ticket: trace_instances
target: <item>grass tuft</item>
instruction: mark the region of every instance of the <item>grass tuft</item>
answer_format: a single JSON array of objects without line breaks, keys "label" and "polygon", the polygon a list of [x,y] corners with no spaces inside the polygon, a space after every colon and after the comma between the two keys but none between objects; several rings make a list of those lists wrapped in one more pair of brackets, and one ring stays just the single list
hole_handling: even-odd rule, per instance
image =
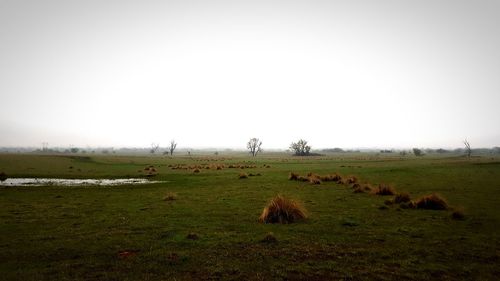
[{"label": "grass tuft", "polygon": [[177,199],[177,194],[172,192],[168,192],[163,199],[165,201],[172,201]]},{"label": "grass tuft", "polygon": [[272,233],[274,232],[270,232],[268,233],[267,233],[265,237],[261,240],[261,242],[266,243],[277,243],[278,241],[274,234]]},{"label": "grass tuft", "polygon": [[463,208],[462,207],[458,207],[460,208],[457,208],[452,212],[451,217],[456,220],[465,220],[465,212]]},{"label": "grass tuft", "polygon": [[397,194],[394,199],[394,203],[398,204],[401,203],[406,203],[411,201],[411,198],[409,194],[410,193],[404,192]]},{"label": "grass tuft", "polygon": [[446,200],[441,196],[439,194],[433,193],[433,194],[422,196],[421,198],[417,199],[415,203],[415,207],[418,209],[442,210],[447,210],[448,208],[448,204]]},{"label": "grass tuft", "polygon": [[379,195],[386,196],[390,195],[394,195],[396,192],[394,188],[390,186],[382,184],[381,184],[374,190],[374,194]]},{"label": "grass tuft", "polygon": [[299,175],[297,173],[291,172],[290,171],[288,179],[291,180],[298,180]]},{"label": "grass tuft", "polygon": [[291,223],[307,218],[307,212],[300,202],[287,198],[281,195],[278,195],[273,198],[263,210],[261,216],[259,217],[259,221],[265,223],[282,223],[284,224]]}]

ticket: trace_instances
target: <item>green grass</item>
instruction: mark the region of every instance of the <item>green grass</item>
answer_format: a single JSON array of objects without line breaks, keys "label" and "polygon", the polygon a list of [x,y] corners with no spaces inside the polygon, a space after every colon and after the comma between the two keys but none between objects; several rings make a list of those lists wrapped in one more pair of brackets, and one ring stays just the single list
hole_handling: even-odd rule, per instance
[{"label": "green grass", "polygon": [[[98,187],[0,187],[0,271],[3,280],[151,280],[222,279],[229,280],[332,279],[401,280],[408,279],[447,280],[466,279],[495,280],[500,273],[500,163],[498,158],[419,158],[382,157],[366,154],[330,157],[299,158],[275,155],[268,157],[217,156],[223,161],[210,161],[206,158],[107,156],[80,157],[0,154],[0,170],[12,177],[107,178],[138,177],[147,165],[155,165],[160,174],[153,179],[166,182],[140,186]],[[349,187],[330,182],[318,185],[286,180],[290,171],[304,174],[311,172],[322,174],[337,172],[343,175],[355,175],[363,182],[392,184],[396,190],[409,192],[413,198],[433,192],[442,194],[452,206],[465,208],[466,220],[452,220],[450,211],[400,209],[393,205],[385,210],[379,209],[389,197],[353,193]],[[311,216],[306,221],[288,225],[268,225],[258,223],[258,218],[265,204],[278,193],[302,201]],[[255,164],[258,168],[244,169],[248,173],[259,173],[263,175],[239,180],[240,169],[204,170],[195,175],[191,170],[171,170],[168,164],[191,164],[214,163],[232,164],[236,163]],[[271,231],[278,243],[264,243],[260,241]],[[175,201],[162,200],[170,191],[178,195]],[[190,232],[200,236],[197,240],[185,239]],[[127,257],[118,255],[124,251],[135,253]]]}]

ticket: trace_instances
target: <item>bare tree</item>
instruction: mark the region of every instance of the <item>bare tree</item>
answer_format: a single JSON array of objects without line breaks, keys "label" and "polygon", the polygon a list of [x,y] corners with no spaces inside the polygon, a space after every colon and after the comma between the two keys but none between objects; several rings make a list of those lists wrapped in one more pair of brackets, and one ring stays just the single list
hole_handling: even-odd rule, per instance
[{"label": "bare tree", "polygon": [[297,155],[302,156],[309,155],[311,147],[307,145],[307,141],[300,139],[297,143],[293,143],[290,145],[290,149],[294,151],[296,156]]},{"label": "bare tree", "polygon": [[257,138],[251,138],[247,144],[247,149],[249,149],[249,153],[251,153],[254,157],[260,152],[262,152],[261,145],[262,145],[262,141],[261,141]]},{"label": "bare tree", "polygon": [[151,146],[150,152],[151,154],[155,154],[157,150],[158,150],[160,145],[157,143],[152,143]]},{"label": "bare tree", "polygon": [[467,139],[464,140],[465,150],[466,154],[469,159],[471,156],[471,149],[470,144]]},{"label": "bare tree", "polygon": [[170,155],[173,156],[173,154],[176,148],[177,144],[175,141],[176,140],[171,140],[170,143],[169,152],[170,150]]}]

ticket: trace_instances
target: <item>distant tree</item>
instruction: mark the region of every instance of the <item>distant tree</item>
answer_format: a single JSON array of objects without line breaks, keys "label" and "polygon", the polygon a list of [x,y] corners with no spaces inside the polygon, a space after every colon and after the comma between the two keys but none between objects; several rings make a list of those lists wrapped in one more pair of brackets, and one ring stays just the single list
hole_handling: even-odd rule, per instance
[{"label": "distant tree", "polygon": [[216,155],[219,155],[219,153],[220,152],[216,151],[215,150],[214,155],[218,156]]},{"label": "distant tree", "polygon": [[152,143],[151,146],[150,152],[151,154],[155,154],[158,149],[159,149],[160,145],[157,143]]},{"label": "distant tree", "polygon": [[492,150],[493,153],[499,154],[500,152],[500,147],[493,147]]},{"label": "distant tree", "polygon": [[468,158],[472,157],[471,156],[471,151],[472,153],[470,144],[467,140],[466,138],[463,143],[464,143],[465,147],[465,152]]},{"label": "distant tree", "polygon": [[417,148],[413,148],[413,152],[415,156],[423,156],[423,152],[422,150]]},{"label": "distant tree", "polygon": [[70,149],[70,152],[73,153],[78,153],[79,149],[75,147],[74,147]]},{"label": "distant tree", "polygon": [[165,151],[164,150],[163,155],[169,155],[169,151]]},{"label": "distant tree", "polygon": [[439,154],[446,153],[449,151],[441,148],[438,149],[436,149],[436,153],[441,153]]},{"label": "distant tree", "polygon": [[257,138],[252,138],[248,141],[247,145],[247,149],[249,149],[249,153],[253,155],[254,157],[260,152],[262,152],[261,145],[262,145],[262,141],[261,141]]},{"label": "distant tree", "polygon": [[171,140],[170,143],[169,152],[170,150],[170,154],[172,157],[176,148],[177,144],[175,141],[176,140]]},{"label": "distant tree", "polygon": [[403,151],[400,151],[400,155],[402,156],[406,156],[407,152],[405,150],[401,150]]},{"label": "distant tree", "polygon": [[311,146],[308,146],[306,141],[302,139],[301,139],[297,142],[292,142],[292,144],[290,146],[290,150],[294,151],[295,155],[302,156],[308,155],[310,154]]}]

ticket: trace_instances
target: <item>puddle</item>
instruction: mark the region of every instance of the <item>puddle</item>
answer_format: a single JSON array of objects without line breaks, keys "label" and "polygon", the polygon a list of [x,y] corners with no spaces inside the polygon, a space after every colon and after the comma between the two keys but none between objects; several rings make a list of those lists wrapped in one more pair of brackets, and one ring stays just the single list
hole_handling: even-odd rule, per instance
[{"label": "puddle", "polygon": [[9,178],[6,180],[0,182],[0,186],[108,186],[131,185],[135,185],[157,183],[162,181],[154,181],[146,179],[140,178],[109,179],[68,179],[46,178]]}]

